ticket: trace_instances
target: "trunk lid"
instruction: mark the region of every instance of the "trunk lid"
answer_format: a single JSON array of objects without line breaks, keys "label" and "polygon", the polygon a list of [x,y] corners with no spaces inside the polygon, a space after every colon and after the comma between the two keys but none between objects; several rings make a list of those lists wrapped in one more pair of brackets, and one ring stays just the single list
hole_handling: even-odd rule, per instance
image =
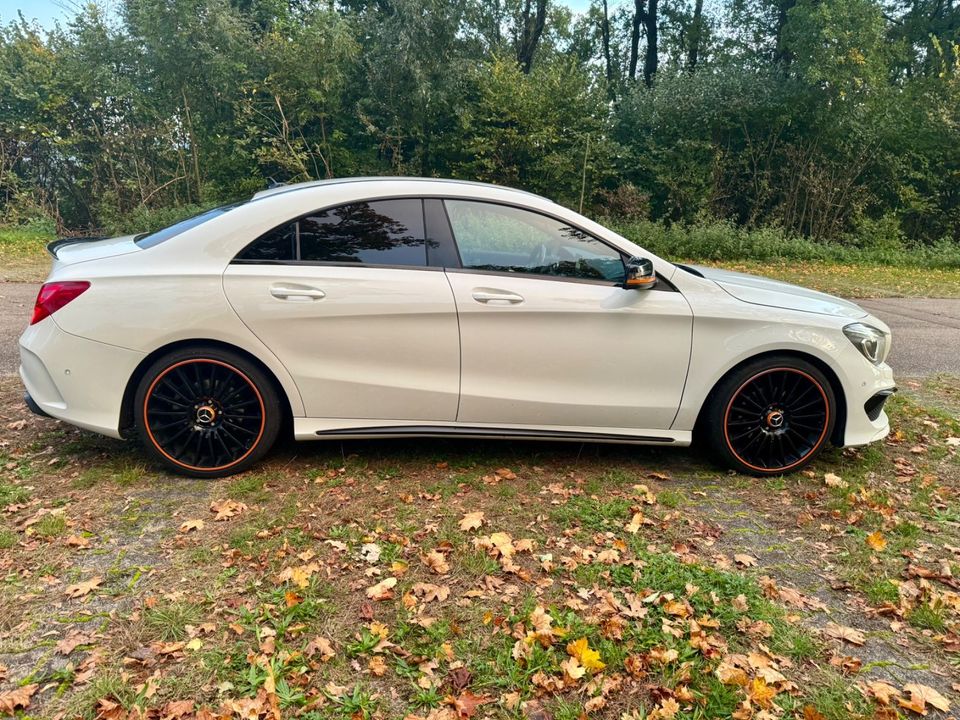
[{"label": "trunk lid", "polygon": [[62,238],[48,244],[46,249],[54,259],[56,265],[66,265],[136,252],[140,250],[134,241],[137,235],[128,235],[114,238],[92,237]]}]

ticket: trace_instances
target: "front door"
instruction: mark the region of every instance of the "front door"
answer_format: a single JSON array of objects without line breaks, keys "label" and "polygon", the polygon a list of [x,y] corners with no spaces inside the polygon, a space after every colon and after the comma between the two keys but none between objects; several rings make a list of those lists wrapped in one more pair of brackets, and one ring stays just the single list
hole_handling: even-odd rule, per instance
[{"label": "front door", "polygon": [[689,361],[693,313],[682,295],[665,285],[653,290],[623,289],[624,264],[620,251],[557,219],[515,207],[474,201],[446,200],[446,208],[461,257],[462,270],[447,270],[459,313],[461,346],[461,395],[457,422],[548,426],[669,429],[679,407]]}]

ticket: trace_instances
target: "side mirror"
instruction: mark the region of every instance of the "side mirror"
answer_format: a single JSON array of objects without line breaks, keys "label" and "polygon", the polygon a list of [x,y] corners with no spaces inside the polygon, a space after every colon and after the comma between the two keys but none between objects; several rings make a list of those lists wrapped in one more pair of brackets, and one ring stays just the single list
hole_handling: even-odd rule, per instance
[{"label": "side mirror", "polygon": [[628,289],[648,290],[656,286],[658,280],[654,270],[652,261],[646,258],[636,257],[631,257],[625,262],[626,273],[624,287]]}]

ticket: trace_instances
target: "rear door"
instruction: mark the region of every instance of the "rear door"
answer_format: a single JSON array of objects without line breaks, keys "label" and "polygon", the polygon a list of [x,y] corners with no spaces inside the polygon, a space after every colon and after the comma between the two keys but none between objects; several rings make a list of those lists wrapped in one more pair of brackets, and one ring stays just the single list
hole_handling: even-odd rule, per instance
[{"label": "rear door", "polygon": [[446,200],[445,204],[463,267],[447,270],[459,312],[462,362],[460,407],[457,419],[462,423],[477,423],[654,429],[669,429],[677,412],[687,371],[691,343],[692,313],[683,296],[664,283],[654,290],[623,289],[624,261],[619,250],[556,218],[513,206],[465,200]]},{"label": "rear door", "polygon": [[283,225],[259,238],[240,253],[224,274],[225,294],[244,323],[274,352],[296,380],[308,417],[395,420],[455,421],[459,389],[459,339],[455,302],[442,268],[429,266],[424,223],[424,202],[420,199],[391,199],[355,203],[321,210]]}]

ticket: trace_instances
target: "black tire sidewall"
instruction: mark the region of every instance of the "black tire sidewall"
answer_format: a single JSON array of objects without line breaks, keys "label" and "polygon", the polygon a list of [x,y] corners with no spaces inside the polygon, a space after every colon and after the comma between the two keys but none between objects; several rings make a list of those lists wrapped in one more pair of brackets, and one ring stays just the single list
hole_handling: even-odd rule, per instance
[{"label": "black tire sidewall", "polygon": [[[769,356],[745,364],[731,372],[719,382],[711,396],[701,429],[715,457],[728,467],[741,473],[761,477],[777,476],[797,472],[814,460],[830,442],[837,417],[837,400],[831,384],[822,371],[813,364],[800,358],[785,356]],[[810,376],[820,385],[828,403],[828,420],[826,430],[818,446],[801,461],[784,470],[762,470],[746,464],[731,450],[726,441],[724,430],[726,409],[732,397],[743,384],[760,373],[776,368],[785,368],[800,371]]]},{"label": "black tire sidewall", "polygon": [[[229,476],[243,471],[259,461],[273,446],[279,433],[283,417],[279,396],[271,379],[254,363],[240,354],[219,348],[196,346],[173,351],[155,360],[147,369],[139,381],[134,399],[134,419],[137,435],[149,455],[159,463],[176,474],[199,478],[215,478]],[[240,461],[221,469],[208,471],[187,467],[170,459],[157,448],[146,431],[146,420],[143,413],[146,394],[154,380],[172,365],[189,360],[214,360],[236,368],[250,379],[262,397],[265,415],[264,429],[257,443],[249,454]]]}]

